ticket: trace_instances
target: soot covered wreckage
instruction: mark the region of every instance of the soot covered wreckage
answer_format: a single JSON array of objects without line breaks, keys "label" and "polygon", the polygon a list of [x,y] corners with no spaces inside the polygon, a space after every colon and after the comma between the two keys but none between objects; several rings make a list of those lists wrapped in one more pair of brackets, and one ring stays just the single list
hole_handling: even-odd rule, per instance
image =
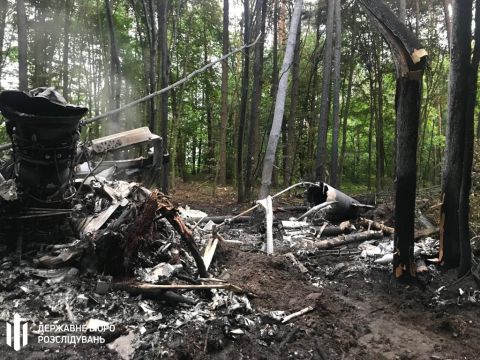
[{"label": "soot covered wreckage", "polygon": [[[150,132],[148,128],[139,128],[93,140],[89,142],[80,142],[81,118],[88,112],[87,108],[68,105],[63,97],[51,88],[37,88],[28,93],[17,91],[5,91],[0,94],[0,110],[6,121],[6,129],[12,143],[10,156],[0,157],[0,221],[7,227],[12,227],[12,232],[17,232],[27,223],[60,223],[73,213],[81,191],[91,180],[91,176],[107,169],[108,177],[120,176],[126,179],[142,180],[147,183],[153,181],[160,166],[160,154],[162,150],[161,138]],[[120,157],[130,156],[137,155],[134,159],[121,160]]]},{"label": "soot covered wreckage", "polygon": [[[88,324],[92,322],[116,324],[120,330],[107,336],[108,347],[127,359],[161,353],[169,355],[183,326],[209,324],[202,352],[215,353],[240,337],[253,336],[262,348],[277,343],[280,350],[291,340],[290,322],[315,310],[316,302],[308,299],[300,306],[279,311],[257,308],[250,303],[260,289],[253,289],[215,261],[216,248],[240,247],[250,253],[263,249],[276,254],[315,284],[325,281],[318,277],[315,257],[327,255],[358,257],[363,265],[366,259],[374,259],[374,266],[389,266],[393,250],[391,238],[394,229],[379,222],[360,218],[360,214],[369,207],[326,184],[301,183],[288,188],[235,216],[209,216],[202,212],[174,207],[167,196],[155,190],[150,190],[139,182],[128,182],[122,179],[136,179],[148,184],[157,176],[161,157],[161,139],[143,127],[80,144],[81,118],[88,109],[66,105],[60,95],[51,89],[38,89],[29,94],[8,91],[0,94],[0,109],[7,120],[7,130],[12,142],[11,156],[1,163],[0,192],[0,239],[9,249],[0,249],[5,255],[0,265],[9,275],[0,280],[0,295],[4,300],[15,299],[19,308],[30,309],[31,299],[46,294],[45,304],[31,321],[35,325],[63,315],[65,321]],[[305,198],[307,204],[288,209],[272,205],[272,200],[299,186],[306,187]],[[131,149],[139,144],[153,147],[153,151],[133,160],[119,160],[115,152]],[[340,261],[322,269],[328,279],[354,268]],[[428,238],[415,248],[418,258],[433,254],[438,243]],[[255,208],[264,208],[266,221],[261,213],[250,216]],[[2,309],[8,314],[4,320],[10,318],[12,309]],[[75,290],[65,287],[65,283],[75,284]],[[171,312],[164,304],[173,305],[176,310]],[[136,157],[141,151],[132,151]]]}]

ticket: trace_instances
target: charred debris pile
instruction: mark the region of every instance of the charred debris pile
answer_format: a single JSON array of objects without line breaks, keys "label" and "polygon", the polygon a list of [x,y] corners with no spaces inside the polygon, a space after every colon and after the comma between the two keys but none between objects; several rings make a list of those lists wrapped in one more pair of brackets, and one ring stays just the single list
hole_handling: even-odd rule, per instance
[{"label": "charred debris pile", "polygon": [[[199,210],[175,207],[169,197],[142,184],[148,184],[158,175],[159,163],[166,160],[161,151],[161,139],[144,127],[79,144],[80,119],[88,110],[69,106],[54,90],[41,88],[31,93],[7,92],[0,93],[0,105],[12,143],[11,155],[2,158],[0,182],[0,205],[1,241],[0,318],[8,320],[15,310],[4,305],[11,301],[28,316],[38,334],[37,324],[50,321],[81,324],[96,323],[116,324],[116,331],[105,335],[108,346],[125,358],[155,350],[155,354],[167,355],[186,324],[217,324],[222,333],[206,338],[204,352],[217,352],[229,341],[259,330],[259,344],[268,347],[273,340],[268,335],[277,324],[285,324],[314,310],[315,300],[308,306],[287,312],[253,307],[251,301],[256,295],[246,284],[232,282],[229,270],[218,260],[221,247],[280,256],[307,279],[312,286],[321,287],[324,279],[333,279],[347,267],[346,259],[362,269],[370,267],[391,268],[393,252],[391,209],[385,204],[377,208],[362,203],[324,183],[300,183],[259,201],[251,208],[237,215],[211,216]],[[423,216],[415,247],[418,274],[430,272],[428,260],[436,257],[438,241],[429,237],[437,231],[431,220]],[[304,191],[304,202],[294,206],[282,206],[276,202],[284,193]],[[130,160],[120,160],[116,154],[139,145],[147,145],[148,149],[131,151],[136,157]],[[330,264],[318,266],[321,257],[334,257]],[[476,302],[479,294],[467,292],[464,298]]]}]

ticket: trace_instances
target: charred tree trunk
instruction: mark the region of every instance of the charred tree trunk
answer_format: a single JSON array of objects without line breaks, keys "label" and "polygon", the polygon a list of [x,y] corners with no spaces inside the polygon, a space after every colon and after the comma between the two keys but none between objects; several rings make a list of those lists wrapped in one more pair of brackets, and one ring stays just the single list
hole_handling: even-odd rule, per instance
[{"label": "charred tree trunk", "polygon": [[330,94],[331,76],[333,44],[333,31],[335,7],[335,0],[328,0],[328,2],[325,48],[325,52],[323,68],[323,79],[321,104],[319,114],[318,127],[317,146],[315,170],[315,181],[325,181],[326,173],[326,159],[328,120],[330,105]]},{"label": "charred tree trunk", "polygon": [[472,0],[460,2],[452,2],[452,11],[451,57],[449,83],[449,99],[445,157],[442,182],[443,203],[441,209],[440,240],[440,252],[439,257],[447,268],[459,267],[458,271],[461,276],[470,269],[471,261],[471,250],[469,232],[469,196],[471,184],[471,173],[473,154],[473,132],[474,110],[476,101],[477,75],[480,56],[478,42],[480,38],[480,12],[479,7],[480,1],[476,1],[475,49],[471,61],[471,34]]},{"label": "charred tree trunk", "polygon": [[27,20],[24,0],[16,0],[17,21],[18,33],[18,52],[19,74],[19,89],[23,91],[28,91],[27,52]]},{"label": "charred tree trunk", "polygon": [[395,57],[397,82],[396,97],[397,131],[396,154],[397,158],[396,165],[396,190],[395,199],[394,274],[396,278],[407,278],[416,274],[413,254],[414,234],[414,218],[416,183],[416,154],[420,108],[422,78],[427,54],[416,38],[383,2],[376,0],[361,0],[362,4],[385,39],[389,44]]}]

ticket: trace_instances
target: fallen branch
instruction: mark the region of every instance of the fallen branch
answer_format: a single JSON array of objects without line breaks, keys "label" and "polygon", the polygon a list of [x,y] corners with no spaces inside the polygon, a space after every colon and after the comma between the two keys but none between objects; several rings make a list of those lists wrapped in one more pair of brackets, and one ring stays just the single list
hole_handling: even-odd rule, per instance
[{"label": "fallen branch", "polygon": [[200,225],[201,223],[205,223],[211,221],[215,223],[219,222],[220,223],[226,221],[230,223],[242,223],[251,221],[252,218],[249,216],[245,216],[235,217],[235,219],[232,215],[228,215],[226,216],[208,216],[203,218],[199,221]]},{"label": "fallen branch", "polygon": [[160,294],[168,290],[194,290],[217,289],[224,289],[239,293],[245,292],[240,288],[232,284],[228,283],[222,284],[223,283],[194,285],[190,284],[174,284],[160,285],[145,283],[112,283],[112,289],[126,291],[130,293],[141,294],[149,294],[153,295]]},{"label": "fallen branch", "polygon": [[116,114],[148,100],[152,98],[162,94],[188,81],[197,75],[204,72],[218,63],[223,61],[233,55],[245,49],[253,46],[260,40],[261,34],[251,43],[236,49],[225,55],[215,60],[192,72],[185,77],[170,85],[158,91],[152,93],[146,96],[113,110],[107,112],[103,114],[98,115],[86,120],[80,122],[85,125]]},{"label": "fallen branch", "polygon": [[368,230],[373,230],[382,231],[386,235],[392,235],[394,232],[394,228],[390,227],[387,226],[381,223],[371,220],[363,218],[360,218],[358,224],[368,228]]},{"label": "fallen branch", "polygon": [[286,316],[282,319],[282,323],[285,323],[295,318],[303,315],[314,310],[315,309],[311,306],[309,306],[299,311]]},{"label": "fallen branch", "polygon": [[367,240],[376,239],[380,239],[384,237],[383,231],[364,231],[366,232],[357,233],[346,235],[344,235],[329,239],[320,241],[314,244],[316,248],[321,250],[325,249],[329,249],[342,246],[351,243],[358,242],[362,242]]},{"label": "fallen branch", "polygon": [[177,210],[171,203],[166,196],[161,193],[157,193],[157,201],[159,209],[158,210],[161,215],[173,226],[176,231],[180,234],[182,241],[184,241],[195,261],[199,272],[200,277],[207,278],[208,275],[205,264],[199,250],[196,245],[192,232],[186,225],[183,221]]}]

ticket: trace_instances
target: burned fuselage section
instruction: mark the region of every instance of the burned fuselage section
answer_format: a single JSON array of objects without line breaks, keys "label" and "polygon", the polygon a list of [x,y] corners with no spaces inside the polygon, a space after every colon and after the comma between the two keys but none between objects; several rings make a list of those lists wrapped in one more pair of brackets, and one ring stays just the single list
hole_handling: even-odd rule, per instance
[{"label": "burned fuselage section", "polygon": [[[4,221],[44,217],[58,213],[57,209],[65,209],[69,207],[69,202],[75,192],[72,182],[77,152],[77,144],[80,135],[79,128],[80,119],[87,113],[87,108],[68,105],[63,97],[51,88],[37,88],[28,93],[17,91],[3,91],[0,95],[0,110],[6,121],[6,128],[12,144],[11,156],[2,167],[2,174],[1,183],[0,214]],[[66,212],[61,210],[62,216]]]},{"label": "burned fuselage section", "polygon": [[31,231],[36,236],[44,230],[47,233],[52,231],[51,225],[65,225],[67,219],[88,218],[91,214],[80,205],[79,196],[92,187],[87,185],[95,175],[108,173],[107,180],[124,179],[143,181],[154,181],[160,168],[161,138],[145,128],[135,129],[86,142],[80,142],[81,118],[88,112],[87,108],[68,105],[63,97],[52,88],[38,88],[28,93],[17,91],[5,91],[0,94],[0,110],[6,121],[6,128],[12,144],[9,154],[0,159],[0,238],[6,238],[8,243],[13,243],[27,230],[26,237]]}]

